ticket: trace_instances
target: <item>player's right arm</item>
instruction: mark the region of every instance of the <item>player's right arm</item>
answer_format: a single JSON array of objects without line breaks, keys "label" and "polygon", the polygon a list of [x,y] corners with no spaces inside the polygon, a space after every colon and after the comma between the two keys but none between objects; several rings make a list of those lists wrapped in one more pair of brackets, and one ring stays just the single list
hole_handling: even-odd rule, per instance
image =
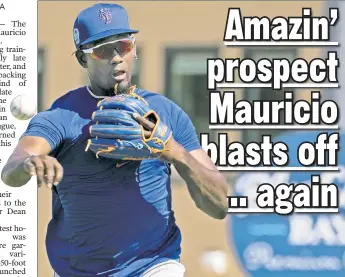
[{"label": "player's right arm", "polygon": [[2,181],[9,186],[16,187],[23,186],[35,175],[37,176],[38,186],[44,185],[50,188],[54,185],[57,185],[61,180],[63,176],[63,169],[61,165],[54,157],[50,157],[49,154],[52,150],[50,144],[45,138],[36,136],[25,136],[20,139],[18,144],[9,158],[1,173]]},{"label": "player's right arm", "polygon": [[38,186],[45,185],[49,187],[60,182],[62,178],[63,170],[59,162],[52,155],[64,141],[72,136],[70,121],[73,121],[73,112],[59,107],[54,105],[50,110],[39,113],[31,119],[27,129],[22,136],[12,154],[9,158],[1,173],[1,178],[6,185],[16,187],[23,186],[29,181],[32,176],[37,175]]}]

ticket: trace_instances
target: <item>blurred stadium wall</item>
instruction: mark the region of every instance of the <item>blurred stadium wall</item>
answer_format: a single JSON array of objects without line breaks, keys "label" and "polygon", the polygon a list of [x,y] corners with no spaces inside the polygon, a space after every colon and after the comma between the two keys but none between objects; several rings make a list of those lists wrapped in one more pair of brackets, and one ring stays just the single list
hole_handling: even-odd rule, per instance
[{"label": "blurred stadium wall", "polygon": [[[320,15],[323,11],[323,1],[226,1],[222,2],[212,1],[204,2],[116,1],[128,10],[131,27],[141,30],[137,36],[138,54],[139,58],[136,64],[134,82],[142,88],[164,94],[181,106],[191,117],[199,133],[208,131],[208,94],[206,88],[206,58],[219,57],[223,58],[250,57],[257,60],[263,57],[276,57],[293,59],[299,57],[310,60],[321,55],[320,49],[316,48],[226,48],[222,42],[228,7],[241,7],[243,16],[296,16],[301,14],[302,7],[312,7],[314,15]],[[38,1],[38,42],[39,64],[38,80],[39,110],[48,109],[55,99],[70,90],[87,83],[87,77],[72,54],[74,50],[73,37],[73,23],[80,10],[96,2],[88,1]],[[183,233],[183,245],[182,260],[187,269],[186,277],[207,277],[216,276],[239,277],[245,276],[229,247],[226,232],[226,222],[213,220],[196,209],[189,196],[186,188],[174,173],[173,192],[173,207],[180,227]],[[51,196],[48,190],[39,189],[39,277],[53,276],[47,259],[44,245],[46,228],[51,214]],[[203,267],[200,262],[201,254],[211,250],[224,251],[226,256],[226,267],[217,273]],[[261,99],[282,99],[282,92],[266,89],[257,89],[236,90],[236,96],[250,100]],[[235,132],[228,133],[232,140],[257,140],[260,135],[260,130],[255,131]],[[298,90],[294,92],[295,100],[310,98],[310,91]],[[230,186],[232,176],[228,174]]]}]

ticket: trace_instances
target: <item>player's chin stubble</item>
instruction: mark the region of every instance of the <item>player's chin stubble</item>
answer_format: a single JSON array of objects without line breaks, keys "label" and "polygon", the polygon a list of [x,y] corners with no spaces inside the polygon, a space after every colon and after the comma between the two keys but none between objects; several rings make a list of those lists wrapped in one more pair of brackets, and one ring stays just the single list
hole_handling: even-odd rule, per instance
[{"label": "player's chin stubble", "polygon": [[[104,90],[103,94],[106,96],[114,96],[116,94],[125,94],[129,92],[129,89],[131,86],[130,82],[120,82],[122,83],[117,83],[117,88],[116,85],[116,83],[114,87]],[[116,88],[116,92],[115,91],[115,86]]]},{"label": "player's chin stubble", "polygon": [[126,82],[124,83],[122,82],[118,84],[117,88],[115,93],[118,94],[127,94],[129,91],[130,86],[131,88],[131,84],[130,82]]}]

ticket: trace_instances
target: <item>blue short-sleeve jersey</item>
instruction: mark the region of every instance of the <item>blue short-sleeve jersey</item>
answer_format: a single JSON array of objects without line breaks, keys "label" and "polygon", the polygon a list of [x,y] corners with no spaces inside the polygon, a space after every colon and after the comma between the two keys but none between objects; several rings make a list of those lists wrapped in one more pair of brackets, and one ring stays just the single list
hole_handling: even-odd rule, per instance
[{"label": "blue short-sleeve jersey", "polygon": [[[49,110],[39,113],[31,120],[27,129],[23,136],[37,136],[45,138],[51,146],[51,155],[57,158],[64,168],[64,176],[62,181],[53,191],[53,214],[47,230],[46,245],[48,256],[53,269],[62,277],[129,276],[138,276],[151,266],[167,259],[179,259],[181,236],[180,231],[175,222],[174,214],[171,207],[170,165],[159,160],[134,161],[117,168],[116,161],[104,158],[97,159],[91,151],[84,152],[89,135],[90,118],[99,100],[90,95],[86,87],[81,87],[66,94],[57,100]],[[182,109],[165,97],[159,94],[137,89],[136,93],[145,99],[171,129],[176,141],[190,151],[201,148],[191,120]]]}]

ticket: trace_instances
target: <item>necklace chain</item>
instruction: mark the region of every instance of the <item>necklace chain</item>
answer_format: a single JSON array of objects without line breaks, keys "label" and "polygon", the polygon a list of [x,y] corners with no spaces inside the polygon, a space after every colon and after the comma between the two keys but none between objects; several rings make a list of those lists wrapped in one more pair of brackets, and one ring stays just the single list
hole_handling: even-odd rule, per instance
[{"label": "necklace chain", "polygon": [[98,96],[93,93],[92,92],[89,86],[86,86],[86,88],[89,93],[92,97],[100,99],[101,98],[105,98],[105,96]]}]

